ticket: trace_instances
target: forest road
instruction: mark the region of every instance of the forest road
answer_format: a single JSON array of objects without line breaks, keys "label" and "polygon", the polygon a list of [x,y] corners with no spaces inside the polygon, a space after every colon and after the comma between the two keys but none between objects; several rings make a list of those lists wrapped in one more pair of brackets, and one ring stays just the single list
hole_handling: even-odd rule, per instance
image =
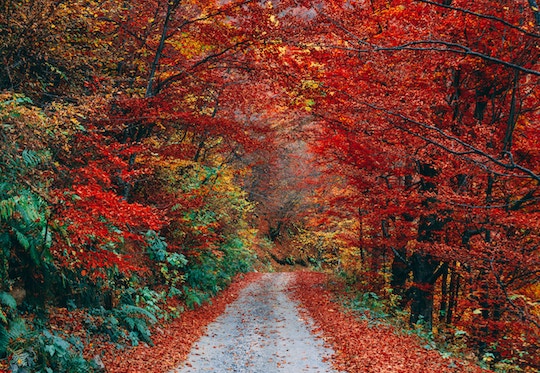
[{"label": "forest road", "polygon": [[171,373],[217,372],[222,373],[236,372],[249,373],[270,373],[279,372],[302,373],[306,372],[317,373],[335,373],[327,359],[331,357],[332,351],[324,346],[324,342],[311,333],[312,321],[299,313],[298,303],[290,299],[287,288],[294,275],[290,273],[268,273],[242,290],[237,300],[229,305],[224,313],[208,326],[206,334],[193,346],[190,354],[185,362]]}]

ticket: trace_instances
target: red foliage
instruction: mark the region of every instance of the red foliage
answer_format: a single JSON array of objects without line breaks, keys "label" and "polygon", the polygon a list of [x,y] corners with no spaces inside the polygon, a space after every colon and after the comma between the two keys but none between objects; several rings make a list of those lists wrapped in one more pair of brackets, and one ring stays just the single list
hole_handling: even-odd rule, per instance
[{"label": "red foliage", "polygon": [[132,153],[141,150],[122,144],[116,143],[98,133],[95,128],[90,127],[91,132],[78,136],[72,147],[72,158],[64,160],[63,173],[65,177],[55,191],[57,203],[54,210],[57,229],[57,239],[51,251],[60,265],[73,269],[78,268],[89,271],[92,276],[104,277],[103,268],[117,267],[119,271],[126,273],[140,269],[123,250],[127,240],[143,241],[142,233],[150,229],[157,231],[164,225],[166,220],[157,210],[150,206],[129,202],[120,194],[122,184],[131,181],[145,171],[130,168],[128,159]]},{"label": "red foliage", "polygon": [[[440,293],[440,320],[476,335],[478,352],[495,351],[507,355],[515,349],[534,365],[537,358],[519,336],[521,332],[538,339],[538,316],[534,300],[518,304],[511,299],[520,299],[528,286],[538,286],[538,216],[539,144],[534,123],[538,121],[539,71],[536,26],[526,1],[452,1],[449,7],[437,1],[392,1],[350,2],[325,1],[316,19],[298,38],[319,45],[309,55],[315,62],[297,73],[305,79],[314,79],[322,89],[305,90],[315,103],[311,108],[316,121],[309,134],[315,139],[312,150],[318,155],[323,171],[346,185],[340,193],[324,190],[319,197],[327,219],[339,222],[353,219],[357,226],[343,228],[345,235],[334,236],[345,241],[340,259],[360,253],[350,267],[354,277],[365,271],[380,271],[385,265],[393,277],[386,283],[411,311],[411,322],[422,320],[430,324],[437,309],[433,302],[435,293]],[[514,336],[501,335],[509,329],[501,321],[514,326]],[[477,328],[476,314],[490,327]],[[471,305],[459,304],[461,298],[467,298]],[[336,224],[327,224],[333,234]],[[297,53],[297,61],[306,55]]]}]

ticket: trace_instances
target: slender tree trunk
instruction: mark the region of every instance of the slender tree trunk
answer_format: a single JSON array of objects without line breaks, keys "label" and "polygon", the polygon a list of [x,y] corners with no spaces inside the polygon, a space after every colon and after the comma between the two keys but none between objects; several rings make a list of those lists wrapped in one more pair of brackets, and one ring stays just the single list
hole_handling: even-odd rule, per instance
[{"label": "slender tree trunk", "polygon": [[448,314],[449,300],[448,277],[448,267],[443,271],[441,281],[441,301],[439,309],[439,322],[446,322],[446,315]]},{"label": "slender tree trunk", "polygon": [[457,306],[458,297],[459,293],[459,275],[456,268],[457,263],[453,263],[455,264],[450,268],[450,277],[449,292],[448,309],[447,307],[446,322],[448,324],[452,324],[453,320],[453,313]]},{"label": "slender tree trunk", "polygon": [[176,0],[172,1],[168,1],[167,6],[167,10],[164,22],[159,44],[157,49],[152,63],[150,69],[145,96],[146,97],[153,97],[158,93],[154,91],[153,85],[156,73],[164,49],[167,36],[171,19],[176,9],[180,3],[180,0]]},{"label": "slender tree trunk", "polygon": [[[176,9],[180,3],[180,0],[167,1],[167,9],[158,47],[154,56],[154,58],[151,64],[145,94],[145,98],[154,97],[157,93],[154,88],[154,82],[156,73],[164,50],[170,23]],[[132,141],[137,142],[150,135],[151,131],[151,127],[147,130],[143,129],[141,124],[139,122],[136,127],[133,134],[131,135]],[[128,200],[133,186],[129,182],[125,182],[122,195],[125,200]],[[129,164],[129,169],[131,170],[135,164],[137,155],[138,154],[134,153],[130,155]],[[130,137],[128,133],[126,133],[126,140]]]},{"label": "slender tree trunk", "polygon": [[514,130],[518,118],[517,105],[516,103],[517,99],[517,94],[519,83],[519,71],[516,70],[515,73],[513,83],[511,102],[509,115],[507,123],[507,127],[505,135],[503,142],[503,152],[510,152],[512,144]]},{"label": "slender tree trunk", "polygon": [[362,268],[365,269],[365,258],[364,241],[363,236],[364,232],[363,225],[363,216],[362,214],[363,212],[361,208],[358,209],[359,219],[359,241],[360,255]]}]

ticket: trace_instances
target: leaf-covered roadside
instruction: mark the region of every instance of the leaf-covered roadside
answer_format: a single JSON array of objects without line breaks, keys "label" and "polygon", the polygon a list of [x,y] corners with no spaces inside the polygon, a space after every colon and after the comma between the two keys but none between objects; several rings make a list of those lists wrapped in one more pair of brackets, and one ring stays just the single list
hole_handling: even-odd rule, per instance
[{"label": "leaf-covered roadside", "polygon": [[260,273],[250,273],[237,276],[231,285],[214,297],[211,302],[206,302],[202,306],[187,310],[178,317],[169,323],[156,325],[152,329],[152,338],[153,346],[144,343],[134,347],[128,347],[124,349],[118,349],[111,343],[98,342],[90,346],[85,353],[90,358],[94,356],[100,356],[107,373],[149,373],[166,372],[176,367],[187,357],[192,345],[204,333],[206,326],[222,313],[228,304],[234,301],[238,296],[240,290],[259,277]]},{"label": "leaf-covered roadside", "polygon": [[326,274],[313,272],[297,272],[294,283],[291,287],[293,296],[301,302],[302,308],[307,313],[315,320],[316,332],[321,333],[324,340],[336,351],[333,360],[334,366],[338,371],[355,372],[388,372],[488,372],[468,362],[454,358],[445,358],[436,350],[423,348],[424,343],[418,336],[398,334],[392,327],[380,325],[370,326],[368,321],[360,319],[351,312],[346,311],[335,301],[336,295],[343,294],[344,288],[332,282]]}]

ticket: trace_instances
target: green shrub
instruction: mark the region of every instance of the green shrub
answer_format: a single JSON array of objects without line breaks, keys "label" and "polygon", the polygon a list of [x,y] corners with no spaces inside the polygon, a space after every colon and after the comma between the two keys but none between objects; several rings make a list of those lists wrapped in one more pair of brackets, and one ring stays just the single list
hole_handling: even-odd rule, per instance
[{"label": "green shrub", "polygon": [[206,252],[202,253],[197,262],[193,261],[185,270],[185,284],[183,289],[186,305],[190,308],[201,304],[217,293],[230,283],[232,279],[236,274],[251,271],[255,258],[254,254],[248,249],[240,238],[235,237],[223,244],[220,248],[222,255],[219,256],[211,252]]},{"label": "green shrub", "polygon": [[12,322],[9,329],[9,333],[10,343],[8,348],[9,356],[9,365],[11,373],[83,373],[98,372],[99,369],[94,362],[85,360],[82,355],[83,345],[80,340],[73,336],[66,337],[57,333],[53,333],[46,329],[40,330],[33,330],[27,327],[25,323],[22,319],[17,319]]},{"label": "green shrub", "polygon": [[150,326],[158,321],[155,314],[146,309],[134,305],[124,304],[112,310],[107,310],[102,307],[90,310],[90,314],[99,318],[102,322],[95,323],[89,320],[86,322],[86,326],[89,330],[107,335],[112,342],[121,344],[125,341],[129,341],[134,346],[138,345],[140,341],[153,345],[151,338]]}]

